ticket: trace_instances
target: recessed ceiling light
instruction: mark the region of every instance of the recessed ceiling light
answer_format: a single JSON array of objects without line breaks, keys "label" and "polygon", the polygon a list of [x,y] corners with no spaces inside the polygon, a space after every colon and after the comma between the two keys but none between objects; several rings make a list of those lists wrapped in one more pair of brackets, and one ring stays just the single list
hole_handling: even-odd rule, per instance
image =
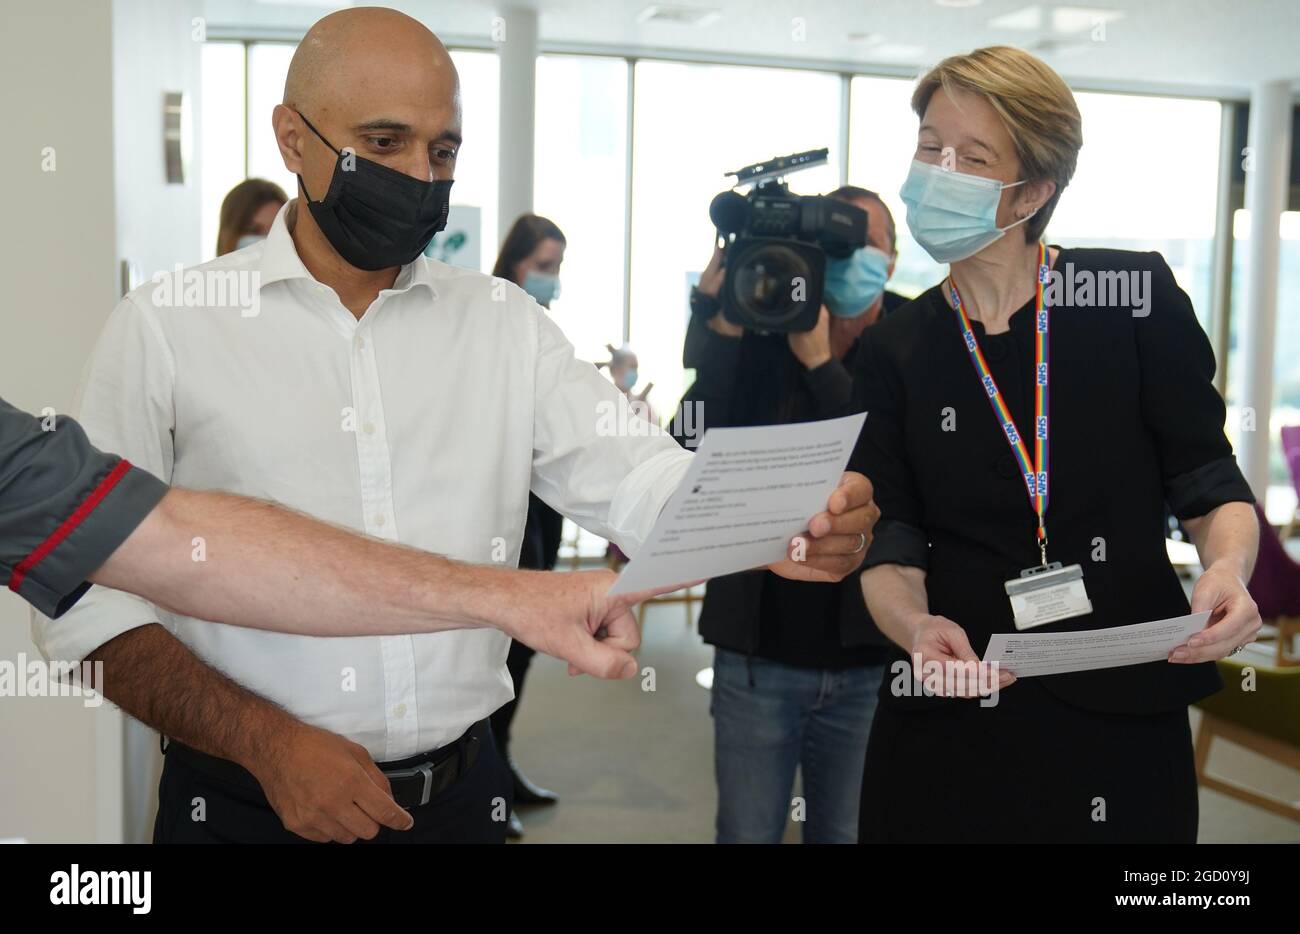
[{"label": "recessed ceiling light", "polygon": [[856,43],[865,44],[877,44],[884,41],[884,37],[882,34],[873,32],[854,32],[847,35],[848,40]]},{"label": "recessed ceiling light", "polygon": [[935,4],[942,7],[953,8],[967,8],[979,5],[983,0],[934,0]]},{"label": "recessed ceiling light", "polygon": [[707,26],[721,17],[720,9],[659,4],[646,7],[636,18],[639,24],[653,23],[698,27]]},{"label": "recessed ceiling light", "polygon": [[1124,12],[1111,9],[1080,7],[1058,7],[1046,8],[1036,5],[1031,5],[989,20],[988,25],[995,28],[1031,31],[1046,29],[1056,33],[1065,34],[1080,32],[1092,29],[1099,25],[1123,18]]},{"label": "recessed ceiling light", "polygon": [[1023,30],[1036,30],[1041,28],[1043,24],[1043,12],[1040,6],[1029,6],[1018,10],[990,19],[988,25],[995,28]]},{"label": "recessed ceiling light", "polygon": [[1117,10],[1080,7],[1058,7],[1051,10],[1052,29],[1057,32],[1064,33],[1078,32],[1093,29],[1099,24],[1108,23],[1123,18],[1125,14]]},{"label": "recessed ceiling light", "polygon": [[882,43],[871,48],[867,54],[873,59],[884,59],[908,61],[919,59],[925,51],[925,46],[894,43]]}]

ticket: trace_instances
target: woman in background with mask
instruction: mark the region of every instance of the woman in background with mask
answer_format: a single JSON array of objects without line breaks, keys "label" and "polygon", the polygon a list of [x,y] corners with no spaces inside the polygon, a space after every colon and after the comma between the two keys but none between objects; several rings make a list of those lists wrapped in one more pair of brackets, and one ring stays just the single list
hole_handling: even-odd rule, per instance
[{"label": "woman in background with mask", "polygon": [[[759,569],[712,579],[705,593],[699,623],[702,639],[715,648],[710,709],[715,726],[716,838],[719,843],[780,843],[793,819],[806,843],[853,843],[857,838],[861,768],[887,652],[886,642],[868,617],[858,585],[784,581]],[[681,405],[696,441],[709,428],[784,424],[820,420],[848,413],[852,400],[851,369],[859,335],[900,299],[884,291],[895,255],[893,218],[878,196],[862,188],[842,188],[830,196],[868,212],[868,244],[847,257],[828,261],[819,322],[808,332],[763,334],[734,325],[723,316],[718,297],[725,277],[722,251],[717,251],[693,293],[683,362],[697,374]],[[691,442],[685,421],[673,424],[672,432],[684,445]],[[796,773],[801,777],[802,801],[792,801]]]},{"label": "woman in background with mask", "polygon": [[283,190],[273,182],[259,178],[249,178],[232,188],[223,200],[220,212],[216,255],[220,256],[242,248],[265,238],[278,212],[288,200]]},{"label": "woman in background with mask", "polygon": [[559,296],[559,271],[564,258],[566,239],[557,225],[547,218],[534,214],[525,214],[517,218],[504,239],[497,259],[492,271],[493,276],[507,280],[521,287],[541,305],[548,308],[551,302]]},{"label": "woman in background with mask", "polygon": [[[1187,298],[1159,254],[1048,246],[1039,238],[1074,171],[1083,136],[1074,96],[1054,70],[1022,50],[998,46],[947,59],[920,80],[911,103],[921,122],[915,159],[901,193],[912,235],[950,275],[866,335],[854,369],[855,406],[868,414],[852,466],[871,477],[882,512],[861,578],[867,606],[896,649],[868,745],[861,805],[862,841],[1196,841],[1198,811],[1187,705],[1220,687],[1214,662],[1251,639],[1261,623],[1243,582],[1250,578],[1258,535],[1251,494],[1224,435],[1225,405],[1213,386],[1214,357]],[[1191,610],[1210,611],[1209,623],[1165,659],[1115,668],[1025,678],[976,668],[993,633],[1079,632],[1187,615],[1189,603],[1165,553],[1165,502],[1190,529],[1206,570],[1192,593]]]},{"label": "woman in background with mask", "polygon": [[[547,308],[559,293],[559,274],[567,241],[558,226],[548,219],[535,214],[523,214],[515,221],[503,242],[491,275],[519,285],[542,306]],[[536,785],[521,772],[510,754],[510,733],[528,669],[535,651],[521,642],[512,641],[507,660],[515,697],[491,716],[491,727],[502,756],[509,765],[514,784],[515,805],[551,805],[557,801],[556,793]],[[562,535],[563,517],[530,491],[529,505],[520,557],[520,568],[551,571],[555,567]],[[512,839],[522,838],[524,827],[518,815],[511,812],[507,834]]]}]

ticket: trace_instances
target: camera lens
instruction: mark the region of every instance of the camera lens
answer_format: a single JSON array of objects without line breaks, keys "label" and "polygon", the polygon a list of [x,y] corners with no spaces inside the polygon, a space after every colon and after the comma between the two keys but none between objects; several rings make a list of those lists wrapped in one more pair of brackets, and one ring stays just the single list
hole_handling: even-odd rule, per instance
[{"label": "camera lens", "polygon": [[805,258],[785,244],[766,243],[758,246],[732,266],[729,283],[736,306],[755,321],[779,326],[800,315],[806,304],[795,291],[801,284],[805,291],[812,280],[812,270]]}]

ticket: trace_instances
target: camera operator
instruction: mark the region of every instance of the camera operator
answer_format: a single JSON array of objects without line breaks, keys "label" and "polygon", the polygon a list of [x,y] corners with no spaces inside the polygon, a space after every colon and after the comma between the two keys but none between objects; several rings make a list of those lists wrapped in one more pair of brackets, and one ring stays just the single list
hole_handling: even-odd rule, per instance
[{"label": "camera operator", "polygon": [[[716,648],[711,708],[715,724],[715,772],[718,789],[717,842],[781,842],[788,815],[803,822],[803,842],[856,842],[863,756],[887,656],[886,641],[868,616],[855,575],[838,584],[787,581],[760,569],[710,580],[700,616],[701,636]],[[771,334],[748,330],[724,318],[718,297],[724,281],[724,251],[718,248],[691,297],[692,312],[683,355],[684,366],[696,369],[696,380],[683,399],[699,428],[777,424],[817,420],[847,414],[851,403],[851,367],[859,333],[906,300],[883,290],[895,261],[894,221],[878,194],[846,185],[829,196],[868,212],[868,245],[842,260],[828,260],[823,304],[816,326],[809,331]],[[801,770],[804,807],[791,799],[796,767]],[[673,434],[682,441],[680,426],[673,424]]]}]

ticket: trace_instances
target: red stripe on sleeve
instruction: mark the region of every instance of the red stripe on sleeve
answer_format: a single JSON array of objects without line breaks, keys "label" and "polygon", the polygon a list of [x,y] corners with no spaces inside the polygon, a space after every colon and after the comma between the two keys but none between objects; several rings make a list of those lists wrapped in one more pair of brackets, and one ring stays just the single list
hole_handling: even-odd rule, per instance
[{"label": "red stripe on sleeve", "polygon": [[30,554],[15,566],[8,584],[10,590],[17,592],[26,576],[84,521],[99,505],[106,496],[133,466],[123,458],[63,523]]}]

